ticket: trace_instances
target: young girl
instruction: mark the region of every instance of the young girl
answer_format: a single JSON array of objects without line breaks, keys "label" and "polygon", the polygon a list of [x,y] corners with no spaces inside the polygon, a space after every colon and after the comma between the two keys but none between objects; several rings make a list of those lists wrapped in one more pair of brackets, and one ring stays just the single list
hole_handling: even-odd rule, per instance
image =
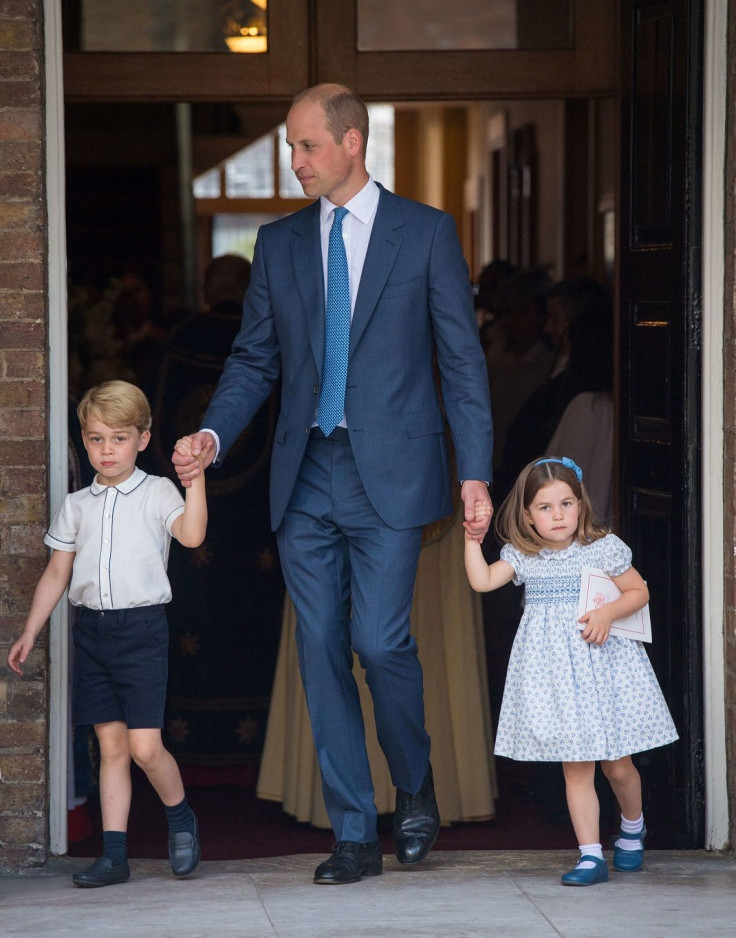
[{"label": "young girl", "polygon": [[[594,785],[595,762],[599,760],[621,809],[621,830],[614,849],[613,869],[633,872],[642,866],[645,834],[640,777],[630,754],[661,746],[679,738],[641,641],[608,636],[612,622],[641,610],[650,598],[644,580],[631,565],[631,549],[594,519],[579,467],[567,457],[550,457],[527,464],[500,509],[495,528],[505,544],[498,562],[486,564],[478,541],[465,537],[465,565],[472,588],[489,592],[511,581],[526,587],[524,611],[510,657],[494,753],[523,761],[562,761],[568,806],[581,855],[575,868],[561,877],[563,885],[585,886],[608,881],[608,869],[599,840],[599,805]],[[582,566],[603,569],[623,594],[616,600],[577,618]],[[488,507],[477,503],[476,515],[486,516]]]}]

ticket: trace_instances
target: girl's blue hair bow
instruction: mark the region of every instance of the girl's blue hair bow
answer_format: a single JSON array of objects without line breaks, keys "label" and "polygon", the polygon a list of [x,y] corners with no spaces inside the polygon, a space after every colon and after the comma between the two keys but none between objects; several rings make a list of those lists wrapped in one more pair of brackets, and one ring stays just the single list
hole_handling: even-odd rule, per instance
[{"label": "girl's blue hair bow", "polygon": [[541,459],[534,464],[537,466],[546,463],[558,463],[572,470],[575,474],[579,482],[582,482],[583,473],[580,467],[571,459],[567,457],[563,457],[559,458],[555,457]]}]

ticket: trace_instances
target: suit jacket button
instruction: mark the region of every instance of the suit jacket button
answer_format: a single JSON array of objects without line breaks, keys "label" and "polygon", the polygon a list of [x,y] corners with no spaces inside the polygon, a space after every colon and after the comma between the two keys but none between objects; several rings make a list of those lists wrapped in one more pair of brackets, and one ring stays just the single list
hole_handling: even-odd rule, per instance
[{"label": "suit jacket button", "polygon": [[319,386],[314,386],[313,388],[313,392],[316,394],[319,394]]}]

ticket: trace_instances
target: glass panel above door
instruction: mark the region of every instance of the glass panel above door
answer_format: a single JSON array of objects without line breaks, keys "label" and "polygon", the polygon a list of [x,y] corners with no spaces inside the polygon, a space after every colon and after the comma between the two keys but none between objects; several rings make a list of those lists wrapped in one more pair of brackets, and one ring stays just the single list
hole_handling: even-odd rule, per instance
[{"label": "glass panel above door", "polygon": [[[268,51],[267,20],[267,0],[127,0],[123,3],[112,3],[108,0],[83,0],[72,14],[73,4],[65,3],[65,38],[67,51],[162,52],[184,52],[205,51],[262,53]],[[77,28],[70,30],[71,22]]]},{"label": "glass panel above door", "polygon": [[382,51],[446,51],[514,49],[568,49],[574,46],[573,13],[573,0],[463,0],[449,5],[446,0],[404,0],[400,3],[388,3],[384,0],[357,0],[357,48],[359,52]]}]

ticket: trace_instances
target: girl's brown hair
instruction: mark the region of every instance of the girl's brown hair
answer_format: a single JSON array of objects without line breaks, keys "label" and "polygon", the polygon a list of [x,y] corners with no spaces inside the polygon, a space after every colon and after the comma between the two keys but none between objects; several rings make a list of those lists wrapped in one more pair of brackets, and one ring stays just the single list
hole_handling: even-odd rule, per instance
[{"label": "girl's brown hair", "polygon": [[525,513],[541,489],[557,481],[568,484],[574,495],[580,502],[580,512],[576,539],[583,544],[590,543],[607,535],[611,531],[608,527],[595,519],[590,501],[584,486],[571,466],[561,464],[563,457],[541,457],[527,465],[520,474],[512,490],[502,504],[495,518],[495,530],[501,540],[510,544],[522,553],[530,555],[537,554],[541,549],[554,546],[540,536],[527,518]]}]

